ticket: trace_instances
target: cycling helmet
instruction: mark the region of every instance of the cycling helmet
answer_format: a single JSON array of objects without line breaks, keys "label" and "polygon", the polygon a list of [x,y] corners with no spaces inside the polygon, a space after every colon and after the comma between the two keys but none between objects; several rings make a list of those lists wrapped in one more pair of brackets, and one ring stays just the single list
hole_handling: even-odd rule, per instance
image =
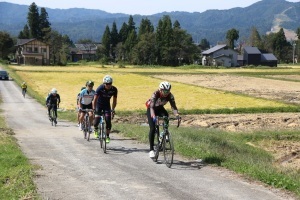
[{"label": "cycling helmet", "polygon": [[56,88],[53,88],[51,91],[52,94],[57,94],[57,92]]},{"label": "cycling helmet", "polygon": [[171,84],[169,82],[163,81],[165,82],[161,82],[159,85],[159,89],[164,90],[170,91],[171,89]]},{"label": "cycling helmet", "polygon": [[94,82],[90,80],[86,82],[86,86],[92,86],[93,87],[94,86]]},{"label": "cycling helmet", "polygon": [[111,76],[110,75],[106,75],[103,79],[103,83],[106,84],[112,84],[113,80]]}]

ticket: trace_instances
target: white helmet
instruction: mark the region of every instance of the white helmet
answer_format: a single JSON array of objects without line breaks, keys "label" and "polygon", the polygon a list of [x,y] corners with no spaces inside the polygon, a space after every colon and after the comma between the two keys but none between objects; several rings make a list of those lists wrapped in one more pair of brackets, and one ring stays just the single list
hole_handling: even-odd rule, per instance
[{"label": "white helmet", "polygon": [[162,81],[159,85],[159,89],[163,90],[167,90],[170,91],[171,89],[171,84],[169,82],[165,81],[163,83]]},{"label": "white helmet", "polygon": [[111,76],[110,75],[106,75],[103,79],[103,83],[106,84],[112,84],[113,80]]},{"label": "white helmet", "polygon": [[57,89],[55,88],[54,87],[51,91],[52,94],[57,94]]}]

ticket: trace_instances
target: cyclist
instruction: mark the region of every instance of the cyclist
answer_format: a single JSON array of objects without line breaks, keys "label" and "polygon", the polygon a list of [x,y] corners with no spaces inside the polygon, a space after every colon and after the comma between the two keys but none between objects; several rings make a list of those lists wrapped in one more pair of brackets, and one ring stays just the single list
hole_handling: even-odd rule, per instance
[{"label": "cyclist", "polygon": [[77,114],[78,126],[79,128],[80,123],[79,116],[80,118],[80,114],[79,109],[80,108],[79,101],[80,94],[82,90],[86,89],[86,87],[82,87],[80,91],[77,95],[77,101],[76,106],[77,104],[77,112],[78,110]]},{"label": "cyclist", "polygon": [[[92,103],[95,93],[94,89],[93,91],[94,82],[90,80],[86,82],[86,88],[81,91],[79,97],[79,110],[80,116],[79,120],[80,122],[79,129],[82,130],[82,125],[84,118],[84,112],[82,112],[82,109],[93,109]],[[93,122],[93,114],[94,113],[90,112],[89,113],[90,122]],[[92,132],[91,125],[89,128],[89,132]]]},{"label": "cyclist", "polygon": [[21,85],[23,97],[24,95],[24,98],[27,91],[27,86],[26,82],[23,82]]},{"label": "cyclist", "polygon": [[154,151],[154,147],[155,129],[155,124],[156,116],[169,116],[168,113],[164,107],[164,105],[168,102],[170,102],[171,107],[175,116],[179,117],[178,109],[177,108],[173,94],[170,92],[171,88],[171,84],[168,82],[164,81],[159,84],[159,89],[154,92],[151,97],[146,103],[147,111],[147,116],[150,129],[149,132],[149,138],[150,148],[149,157],[153,159],[155,155]]},{"label": "cyclist", "polygon": [[[51,118],[50,115],[50,110],[53,109],[54,109],[55,113],[55,117],[57,118],[57,108],[59,108],[59,105],[61,101],[60,99],[60,95],[58,94],[56,89],[54,87],[49,94],[46,100],[46,105],[48,108],[48,113],[49,119]],[[57,123],[56,120],[55,123]]]},{"label": "cyclist", "polygon": [[[98,126],[100,121],[101,113],[103,112],[105,113],[106,129],[107,138],[106,139],[106,143],[110,143],[110,138],[109,136],[112,125],[111,122],[112,115],[113,117],[115,113],[115,108],[117,104],[117,97],[118,91],[116,87],[112,85],[113,81],[112,77],[110,75],[106,75],[103,79],[103,84],[100,85],[97,89],[94,97],[93,104],[93,109],[95,109],[95,117],[94,121],[95,135],[96,138],[99,137],[98,132]],[[111,97],[113,97],[112,107],[111,108],[110,101]]]}]

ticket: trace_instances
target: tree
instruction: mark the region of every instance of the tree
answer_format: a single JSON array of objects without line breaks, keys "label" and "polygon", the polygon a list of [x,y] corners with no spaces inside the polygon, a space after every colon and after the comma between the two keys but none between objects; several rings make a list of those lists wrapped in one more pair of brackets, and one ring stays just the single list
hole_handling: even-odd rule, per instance
[{"label": "tree", "polygon": [[300,39],[300,27],[298,27],[296,31],[296,33],[299,41]]},{"label": "tree", "polygon": [[278,59],[282,61],[285,60],[285,53],[287,49],[285,48],[288,46],[292,46],[287,42],[283,28],[281,28],[278,33],[276,33],[273,41],[272,48],[273,46],[273,51],[275,55],[277,58]]},{"label": "tree", "polygon": [[134,47],[132,55],[132,60],[134,64],[138,64],[141,65],[145,64],[152,65],[156,62],[155,59],[156,55],[155,50],[156,52],[155,38],[155,34],[150,32],[149,32],[141,35],[139,40],[137,44]]},{"label": "tree", "polygon": [[254,47],[258,47],[260,50],[262,47],[262,41],[260,36],[256,28],[257,27],[252,27],[250,36],[249,41],[249,45]]},{"label": "tree", "polygon": [[111,43],[110,32],[109,26],[107,25],[104,33],[102,37],[102,45],[104,49],[104,56],[108,58],[110,57],[110,47]]},{"label": "tree", "polygon": [[110,49],[112,57],[113,57],[114,60],[116,56],[116,54],[115,49],[117,45],[119,42],[119,36],[116,24],[116,23],[114,20],[110,34],[111,42],[111,49]]},{"label": "tree", "polygon": [[234,41],[236,41],[239,37],[239,31],[233,28],[229,30],[228,29],[226,36],[228,46],[232,49],[234,49]]},{"label": "tree", "polygon": [[19,35],[18,36],[19,39],[29,39],[30,37],[30,31],[28,25],[26,24],[23,29],[23,31],[20,31]]},{"label": "tree", "polygon": [[128,34],[128,25],[124,22],[119,32],[119,38],[120,42],[124,43],[126,41]]},{"label": "tree", "polygon": [[140,39],[143,34],[152,33],[154,32],[154,27],[149,19],[145,18],[147,19],[142,19],[139,27],[138,38]]},{"label": "tree", "polygon": [[158,60],[158,64],[165,65],[170,65],[175,62],[175,58],[176,56],[172,50],[173,36],[173,32],[172,23],[170,18],[168,15],[164,15],[162,19],[159,20],[158,25],[156,31],[156,38],[157,50],[158,56],[157,54]]},{"label": "tree", "polygon": [[41,35],[40,22],[39,14],[37,5],[33,2],[30,6],[27,18],[28,25],[30,30],[30,36],[34,38],[38,38],[39,39]]},{"label": "tree", "polygon": [[40,34],[38,39],[44,40],[46,39],[45,37],[51,30],[51,24],[48,20],[48,14],[45,8],[41,8],[41,13],[39,17],[39,26]]},{"label": "tree", "polygon": [[206,50],[210,48],[210,44],[208,40],[205,38],[203,39],[201,39],[200,43],[200,47],[202,50]]},{"label": "tree", "polygon": [[7,32],[0,31],[0,58],[3,59],[7,59],[8,56],[11,52],[12,54],[12,49],[14,46],[13,40]]}]

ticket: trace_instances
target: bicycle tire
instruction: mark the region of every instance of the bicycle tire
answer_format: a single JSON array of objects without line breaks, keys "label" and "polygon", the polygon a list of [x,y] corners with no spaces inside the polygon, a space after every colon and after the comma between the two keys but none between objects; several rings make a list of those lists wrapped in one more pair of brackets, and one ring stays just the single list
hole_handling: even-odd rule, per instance
[{"label": "bicycle tire", "polygon": [[98,129],[98,134],[100,143],[100,147],[103,148],[103,142],[102,129],[102,123],[100,123]]},{"label": "bicycle tire", "polygon": [[[169,132],[165,134],[163,138],[163,149],[164,159],[166,166],[170,168],[171,167],[173,163],[174,151],[174,147],[173,140],[172,136],[170,132]],[[168,139],[166,138],[167,136],[168,138]]]},{"label": "bicycle tire", "polygon": [[90,139],[90,131],[89,133],[90,125],[89,116],[90,115],[86,114],[85,125],[85,135],[88,142]]},{"label": "bicycle tire", "polygon": [[52,127],[54,125],[54,121],[53,108],[52,108],[50,112],[51,123]]},{"label": "bicycle tire", "polygon": [[105,131],[104,130],[104,126],[102,126],[103,130],[102,129],[103,139],[103,151],[105,154],[107,149],[105,148],[107,147],[106,138],[107,136]]},{"label": "bicycle tire", "polygon": [[160,144],[159,137],[159,128],[157,125],[155,129],[155,134],[157,142],[155,146],[155,155],[153,160],[156,162],[157,162],[159,155]]}]

